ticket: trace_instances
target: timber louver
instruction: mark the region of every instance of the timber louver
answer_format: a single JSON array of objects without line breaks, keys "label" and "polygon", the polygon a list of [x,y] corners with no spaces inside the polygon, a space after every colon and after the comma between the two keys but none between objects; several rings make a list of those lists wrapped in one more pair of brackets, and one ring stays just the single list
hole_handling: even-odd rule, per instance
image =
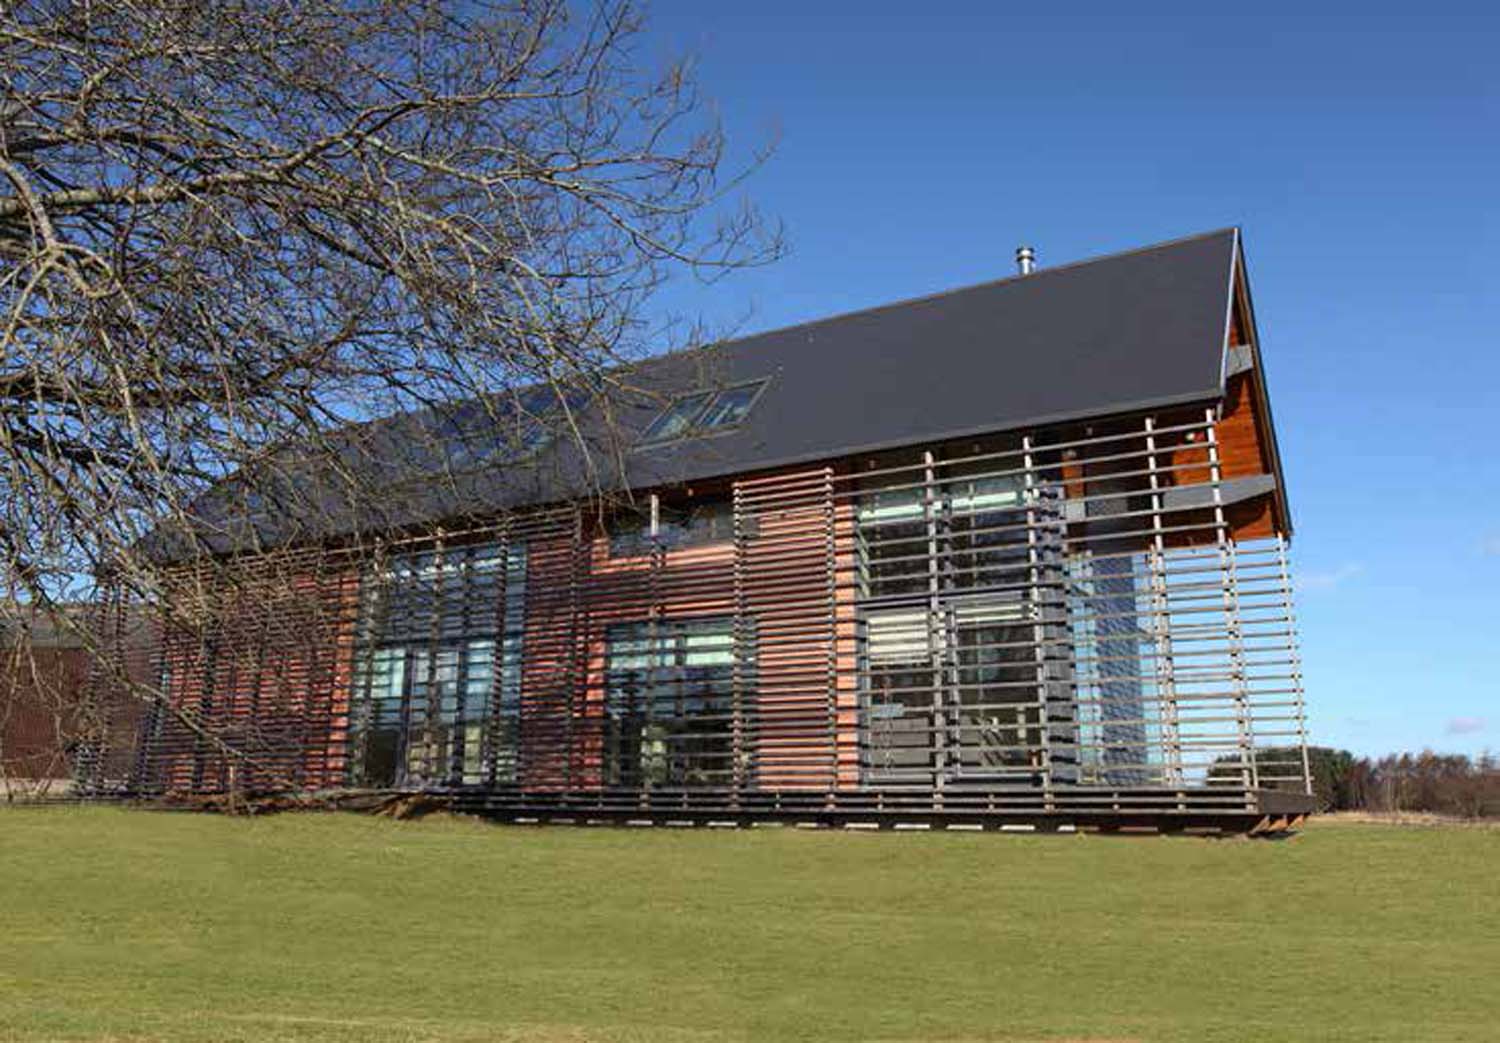
[{"label": "timber louver", "polygon": [[[250,746],[255,775],[231,778],[233,760],[171,723],[153,740],[144,765],[149,788],[212,791],[239,785],[323,789],[357,784],[440,791],[493,813],[604,816],[927,813],[956,816],[1258,813],[1261,792],[1305,787],[1301,754],[1269,756],[1303,742],[1302,697],[1283,540],[1232,540],[1210,413],[1181,412],[1118,423],[1105,433],[1053,428],[733,482],[731,538],[695,544],[639,535],[621,547],[572,508],[389,548],[367,560],[328,558],[307,570],[300,618],[283,603],[216,636],[217,655],[204,659],[200,633],[167,644],[169,695],[196,693],[200,721]],[[1162,493],[1194,483],[1208,492],[1174,508]],[[257,658],[229,649],[243,640]]]}]

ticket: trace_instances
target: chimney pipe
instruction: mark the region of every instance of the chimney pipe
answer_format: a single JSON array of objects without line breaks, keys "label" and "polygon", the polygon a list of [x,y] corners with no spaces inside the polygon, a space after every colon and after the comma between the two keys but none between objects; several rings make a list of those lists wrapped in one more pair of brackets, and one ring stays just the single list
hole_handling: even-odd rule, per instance
[{"label": "chimney pipe", "polygon": [[1019,272],[1022,276],[1031,274],[1036,268],[1036,254],[1032,247],[1024,245],[1017,248],[1015,256]]}]

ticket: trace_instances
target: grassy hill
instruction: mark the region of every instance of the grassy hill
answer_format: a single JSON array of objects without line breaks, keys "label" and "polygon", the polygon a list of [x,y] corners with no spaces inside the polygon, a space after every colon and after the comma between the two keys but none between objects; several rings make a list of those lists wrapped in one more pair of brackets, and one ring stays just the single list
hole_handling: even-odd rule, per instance
[{"label": "grassy hill", "polygon": [[1500,1032],[1500,830],[1320,821],[1285,841],[1135,837],[504,828],[450,818],[403,823],[344,815],[288,815],[254,820],[96,808],[0,811],[0,1040],[487,1040],[596,1041],[879,1040],[1493,1040]]}]

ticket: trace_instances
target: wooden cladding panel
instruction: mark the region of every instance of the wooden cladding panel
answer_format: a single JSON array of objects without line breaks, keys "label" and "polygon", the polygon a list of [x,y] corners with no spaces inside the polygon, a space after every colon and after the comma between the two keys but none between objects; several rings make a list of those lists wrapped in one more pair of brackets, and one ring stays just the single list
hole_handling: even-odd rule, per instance
[{"label": "wooden cladding panel", "polygon": [[1223,414],[1215,428],[1220,453],[1222,478],[1226,480],[1253,475],[1271,473],[1262,418],[1259,414],[1254,372],[1250,371],[1231,377],[1227,385]]},{"label": "wooden cladding panel", "polygon": [[160,761],[151,769],[170,791],[314,789],[341,784],[346,754],[354,620],[359,581],[355,571],[294,575],[283,585],[281,576],[256,577],[253,567],[204,589],[181,577],[179,608],[201,601],[213,604],[206,631],[184,620],[163,629],[161,656],[167,711],[161,724]]},{"label": "wooden cladding panel", "polygon": [[[615,554],[603,532],[583,526],[582,516],[513,533],[514,518],[481,535],[527,547],[514,771],[501,784],[534,794],[598,794],[599,806],[630,805],[672,788],[651,782],[633,794],[613,769],[607,701],[610,627],[730,617],[734,625],[735,664],[731,779],[686,786],[734,793],[734,800],[856,792],[869,783],[861,777],[860,611],[860,564],[867,551],[857,529],[869,475],[831,466],[735,481],[735,540]],[[164,644],[172,702],[206,722],[210,742],[186,732],[163,744],[160,765],[172,789],[335,787],[345,776],[353,648],[360,611],[359,564],[345,560],[339,565],[278,565],[279,574],[232,589],[182,593],[177,606],[185,629]],[[1212,482],[1211,449],[1217,447],[1223,481],[1266,472],[1267,458],[1254,373],[1235,376],[1217,421],[1203,407],[1184,407],[1153,417],[1121,417],[1051,433],[1024,452],[1014,437],[941,462],[935,484],[951,512],[1021,482],[1013,502],[1046,505],[1058,554],[1124,559],[1153,545],[1170,551],[1212,544],[1224,530],[1201,490],[1184,497],[1183,488]],[[1236,540],[1277,535],[1276,503],[1265,497],[1225,506],[1224,516]],[[265,770],[248,778],[213,743],[217,738],[256,753]],[[910,488],[921,462],[881,463],[892,489]],[[1019,520],[990,516],[987,546],[1000,547]],[[972,551],[932,552],[941,572]],[[180,611],[202,599],[202,613]]]},{"label": "wooden cladding panel", "polygon": [[1244,502],[1232,505],[1226,509],[1226,521],[1235,540],[1250,540],[1272,537],[1277,533],[1272,496],[1268,494]]},{"label": "wooden cladding panel", "polygon": [[736,487],[736,509],[751,525],[753,534],[742,535],[737,550],[737,598],[739,613],[755,625],[756,693],[760,732],[755,753],[755,782],[760,788],[777,790],[828,789],[838,777],[837,723],[840,694],[836,686],[838,639],[835,602],[836,528],[831,469],[821,469],[773,478],[744,481]]},{"label": "wooden cladding panel", "polygon": [[718,543],[628,555],[612,555],[608,535],[599,531],[588,539],[587,566],[580,578],[581,588],[579,633],[587,654],[572,739],[575,788],[597,788],[604,785],[606,704],[608,680],[609,631],[612,626],[658,621],[666,623],[732,615],[734,611],[733,567],[734,553],[732,544]]}]

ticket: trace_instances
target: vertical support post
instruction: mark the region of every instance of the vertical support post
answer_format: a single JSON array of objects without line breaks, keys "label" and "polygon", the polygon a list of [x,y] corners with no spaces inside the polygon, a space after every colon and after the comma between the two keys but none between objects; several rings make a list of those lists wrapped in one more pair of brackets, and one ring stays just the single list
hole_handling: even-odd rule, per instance
[{"label": "vertical support post", "polygon": [[354,650],[352,667],[356,691],[352,692],[346,752],[345,782],[351,785],[364,784],[371,729],[374,723],[374,680],[376,645],[375,637],[383,584],[387,583],[387,568],[383,540],[378,537],[373,540],[372,553],[357,588]]},{"label": "vertical support post", "polygon": [[827,660],[825,677],[828,768],[826,803],[831,811],[834,805],[839,773],[838,658],[839,626],[838,622],[837,577],[836,515],[834,505],[833,468],[824,467],[822,486],[826,581]]},{"label": "vertical support post", "polygon": [[731,704],[731,750],[732,764],[730,808],[738,811],[747,779],[746,731],[745,708],[748,675],[747,666],[753,653],[748,625],[749,615],[746,568],[751,526],[746,514],[746,504],[743,484],[737,480],[732,487],[734,556],[733,573],[734,611],[732,627]]},{"label": "vertical support post", "polygon": [[[155,612],[146,613],[148,602],[141,605],[143,612],[141,626],[154,628],[156,640],[152,642],[147,665],[148,676],[154,679],[155,692],[147,704],[134,755],[129,791],[137,795],[157,792],[161,781],[158,768],[162,727],[169,711],[173,686],[171,680],[171,634],[164,609],[158,606]],[[123,697],[133,698],[131,677],[127,676],[115,682],[123,686]],[[112,586],[118,582],[112,578],[108,581]]]},{"label": "vertical support post", "polygon": [[101,794],[105,780],[104,766],[108,755],[109,711],[125,675],[121,641],[123,608],[119,588],[112,585],[104,598],[96,598],[84,622],[96,643],[94,654],[96,660],[89,668],[83,684],[77,720],[78,731],[74,756],[73,779],[78,792],[86,798]]},{"label": "vertical support post", "polygon": [[1163,760],[1163,782],[1170,786],[1181,786],[1183,777],[1182,752],[1179,729],[1179,712],[1175,684],[1175,669],[1170,622],[1170,604],[1166,572],[1164,529],[1162,516],[1163,506],[1154,417],[1149,415],[1144,419],[1151,495],[1152,548],[1149,552],[1152,626],[1158,714],[1160,719]]},{"label": "vertical support post", "polygon": [[1039,527],[1038,501],[1040,489],[1037,473],[1033,435],[1029,432],[1022,437],[1028,559],[1028,581],[1027,596],[1030,602],[1033,621],[1033,651],[1037,681],[1036,694],[1038,707],[1040,751],[1038,762],[1044,790],[1044,806],[1047,811],[1055,810],[1052,747],[1049,719],[1050,681],[1046,655],[1047,635]]},{"label": "vertical support post", "polygon": [[[287,621],[273,619],[274,611],[263,605],[257,610],[254,631],[251,673],[245,718],[252,725],[261,719],[261,689],[266,673],[268,651],[274,642],[285,647],[294,637],[277,632],[287,626]],[[307,747],[309,730],[313,723],[307,702],[310,692],[304,690],[302,718],[300,722],[299,740],[304,751]],[[277,696],[285,697],[284,669],[286,661],[283,654],[282,661],[283,670],[277,670]],[[280,592],[295,594],[296,578],[288,576],[284,581],[288,590]],[[253,778],[239,780],[246,789],[256,789],[257,780]],[[314,673],[310,660],[306,665],[309,680]],[[253,771],[250,765],[245,764],[246,771]],[[292,755],[297,758],[302,750]],[[266,591],[274,596],[276,591]]]},{"label": "vertical support post", "polygon": [[190,787],[193,793],[204,792],[205,762],[213,745],[208,736],[214,717],[213,712],[218,678],[217,671],[218,647],[222,622],[215,611],[205,610],[209,602],[208,592],[204,590],[201,568],[195,570],[194,594],[198,599],[197,609],[201,620],[197,629],[197,663],[201,673],[200,692],[195,715],[190,719],[193,735],[193,752]]},{"label": "vertical support post", "polygon": [[866,533],[867,496],[862,493],[850,499],[850,524],[853,555],[853,570],[852,587],[855,661],[856,665],[856,699],[855,722],[857,774],[859,786],[867,785],[875,771],[875,746],[873,742],[873,714],[875,694],[870,656],[867,613],[864,607],[872,592],[870,538]]},{"label": "vertical support post", "polygon": [[574,766],[579,756],[576,740],[576,723],[579,713],[578,700],[587,675],[588,651],[584,637],[586,618],[584,609],[583,586],[591,564],[592,544],[585,536],[582,509],[575,504],[569,518],[571,550],[568,560],[567,646],[564,707],[567,750],[565,761],[565,785],[570,793],[578,786]]},{"label": "vertical support post", "polygon": [[[440,761],[444,766],[443,781],[450,784],[463,784],[466,750],[466,729],[469,710],[467,704],[467,644],[461,641],[454,647],[451,722]],[[444,571],[456,581],[457,588],[455,609],[458,615],[458,633],[464,636],[472,632],[472,616],[478,600],[473,594],[476,585],[474,549],[469,547],[456,550],[452,564]],[[445,593],[449,582],[445,581],[442,589]],[[451,716],[445,707],[443,717]]]},{"label": "vertical support post", "polygon": [[1276,537],[1277,556],[1284,612],[1283,621],[1286,635],[1290,678],[1292,688],[1303,779],[1303,792],[1311,796],[1313,792],[1307,740],[1303,679],[1297,636],[1295,608],[1288,559],[1287,543],[1284,535],[1278,533]]},{"label": "vertical support post", "polygon": [[498,758],[503,726],[501,698],[503,679],[509,654],[508,614],[510,599],[510,567],[511,563],[510,524],[508,519],[502,526],[495,542],[498,549],[495,604],[485,608],[496,615],[495,626],[496,637],[492,649],[489,689],[485,697],[485,722],[482,734],[480,776],[485,785],[494,786],[498,780]]},{"label": "vertical support post", "polygon": [[[664,600],[661,587],[665,566],[665,549],[661,540],[659,496],[652,494],[650,498],[650,553],[648,579],[648,604],[645,684],[640,696],[643,701],[643,717],[646,734],[650,734],[655,722],[658,694],[662,687],[663,673],[670,673],[662,655],[661,627],[664,610]],[[648,808],[651,799],[652,779],[644,754],[637,757],[640,778],[638,782],[638,803],[643,808]],[[663,742],[662,751],[667,760],[667,770],[670,774],[671,743]],[[676,684],[668,679],[667,687],[676,701]],[[675,647],[672,656],[675,663]]]},{"label": "vertical support post", "polygon": [[1214,409],[1205,410],[1206,441],[1208,449],[1215,530],[1220,562],[1220,579],[1230,667],[1230,679],[1240,757],[1242,786],[1247,790],[1257,785],[1253,737],[1249,715],[1243,634],[1240,612],[1235,553],[1224,509],[1222,490],[1222,466],[1217,440]]},{"label": "vertical support post", "polygon": [[[319,776],[315,762],[308,755],[315,745],[325,746],[330,727],[337,671],[337,631],[332,608],[336,594],[335,570],[330,568],[327,553],[319,553],[311,563],[309,589],[304,590],[298,580],[289,577],[288,581],[299,603],[306,596],[311,602],[306,606],[307,630],[302,639],[310,644],[307,653],[307,683],[301,702],[303,721],[298,750],[292,754],[286,774],[289,781],[302,788]],[[250,694],[251,702],[250,721],[259,721],[260,667],[257,663]],[[303,604],[297,604],[298,618],[302,618]],[[249,772],[252,766],[247,762],[242,768]]]},{"label": "vertical support post", "polygon": [[418,769],[424,786],[432,784],[435,760],[441,764],[441,757],[436,757],[438,742],[438,724],[441,712],[441,698],[437,682],[444,606],[444,573],[447,563],[447,544],[443,530],[439,529],[435,540],[433,562],[431,570],[432,604],[430,611],[425,683],[426,687],[426,699],[425,716],[422,729],[422,743]]},{"label": "vertical support post", "polygon": [[939,569],[940,545],[938,537],[938,499],[936,487],[936,459],[931,450],[923,453],[923,514],[926,531],[926,555],[928,586],[927,623],[928,660],[930,668],[930,741],[932,774],[935,798],[940,805],[948,767],[944,674],[946,635],[942,620],[943,610]]}]

